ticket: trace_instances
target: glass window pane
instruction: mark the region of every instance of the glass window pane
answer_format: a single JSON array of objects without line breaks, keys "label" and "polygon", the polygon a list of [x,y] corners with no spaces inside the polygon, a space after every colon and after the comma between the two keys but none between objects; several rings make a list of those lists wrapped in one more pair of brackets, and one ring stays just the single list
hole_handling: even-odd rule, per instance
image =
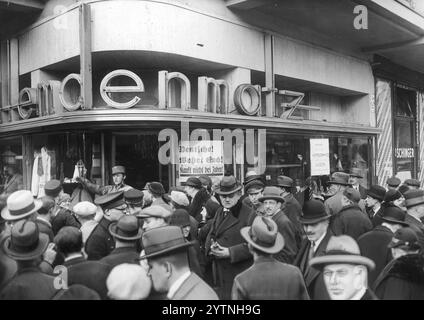
[{"label": "glass window pane", "polygon": [[415,153],[413,133],[414,126],[414,122],[409,121],[405,121],[395,120],[395,141],[394,145],[395,149],[396,168],[396,172],[408,172],[412,176],[414,172],[414,163]]},{"label": "glass window pane", "polygon": [[396,90],[396,115],[399,116],[415,118],[416,116],[416,92],[414,91],[409,90],[397,87]]}]

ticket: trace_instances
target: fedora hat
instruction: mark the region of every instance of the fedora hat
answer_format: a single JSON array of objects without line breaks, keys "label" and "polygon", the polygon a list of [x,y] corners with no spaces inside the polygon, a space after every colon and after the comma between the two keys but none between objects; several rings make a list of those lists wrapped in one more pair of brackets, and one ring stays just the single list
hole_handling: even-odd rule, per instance
[{"label": "fedora hat", "polygon": [[371,185],[371,187],[370,188],[366,190],[366,194],[371,197],[380,201],[383,201],[386,193],[386,189],[383,187],[379,185]]},{"label": "fedora hat", "polygon": [[329,241],[324,255],[317,257],[312,258],[309,263],[310,265],[320,269],[326,265],[333,264],[344,264],[363,265],[371,270],[375,268],[375,263],[370,259],[361,255],[359,247],[356,241],[351,237],[347,235],[342,235],[338,236],[332,236]]},{"label": "fedora hat", "polygon": [[399,224],[403,226],[409,226],[409,224],[405,221],[405,217],[406,215],[404,211],[398,207],[393,205],[390,206],[386,207],[385,207],[382,213],[382,220],[392,223]]},{"label": "fedora hat", "polygon": [[334,172],[331,177],[329,181],[327,183],[328,185],[333,184],[342,185],[346,186],[350,185],[349,180],[349,174],[342,172]]},{"label": "fedora hat", "polygon": [[326,212],[324,204],[321,201],[312,199],[312,200],[305,202],[305,203],[302,209],[302,214],[299,218],[300,223],[305,224],[314,224],[328,219],[332,216]]},{"label": "fedora hat", "polygon": [[142,235],[142,231],[139,228],[138,220],[135,216],[129,215],[124,215],[118,219],[118,221],[111,223],[109,227],[109,231],[112,236],[118,239],[126,241],[130,241],[140,239]]},{"label": "fedora hat", "polygon": [[5,254],[14,260],[18,260],[22,261],[35,259],[43,254],[47,248],[49,241],[48,235],[39,232],[38,225],[32,221],[22,220],[14,224],[11,230],[11,234],[2,241],[2,248]]},{"label": "fedora hat", "polygon": [[269,186],[264,189],[263,196],[258,199],[258,201],[262,202],[268,199],[270,199],[274,200],[278,202],[284,203],[285,201],[283,197],[281,195],[281,189],[279,189],[278,187],[270,186]]},{"label": "fedora hat", "polygon": [[281,175],[277,177],[277,186],[290,188],[293,187],[294,180],[289,177]]},{"label": "fedora hat", "polygon": [[118,174],[122,174],[124,175],[126,174],[126,170],[124,166],[118,165],[113,167],[112,168],[112,175]]},{"label": "fedora hat", "polygon": [[224,176],[220,182],[218,189],[215,192],[219,195],[227,195],[232,194],[240,190],[241,190],[242,187],[238,182],[234,176]]},{"label": "fedora hat", "polygon": [[189,242],[185,240],[183,233],[181,228],[177,226],[165,226],[161,227],[154,228],[143,233],[142,240],[143,247],[146,255],[140,256],[139,260],[146,259],[166,255],[176,251],[180,249],[184,249],[194,244],[193,242]]},{"label": "fedora hat", "polygon": [[251,227],[245,227],[240,230],[242,237],[257,250],[270,254],[274,254],[280,252],[283,248],[285,243],[282,235],[278,230],[277,224],[271,219],[266,217],[258,216],[254,219]]},{"label": "fedora hat", "polygon": [[391,187],[397,188],[400,185],[401,181],[400,179],[394,176],[389,178],[388,177],[387,184]]},{"label": "fedora hat", "polygon": [[199,189],[203,187],[203,185],[200,179],[196,177],[189,177],[185,183],[184,184],[184,185],[193,187],[197,189]]},{"label": "fedora hat", "polygon": [[25,190],[20,190],[12,193],[7,199],[6,203],[6,207],[2,209],[1,215],[4,220],[9,221],[19,220],[29,216],[35,212],[37,212],[42,206],[42,202],[39,200],[34,200],[33,196],[31,191]]},{"label": "fedora hat", "polygon": [[415,206],[420,205],[424,203],[424,191],[419,189],[417,190],[411,190],[407,191],[404,195],[405,199],[405,205],[407,209],[411,208]]},{"label": "fedora hat", "polygon": [[74,213],[78,216],[85,217],[90,216],[94,216],[97,212],[97,206],[94,204],[88,201],[84,201],[77,203],[73,208]]}]

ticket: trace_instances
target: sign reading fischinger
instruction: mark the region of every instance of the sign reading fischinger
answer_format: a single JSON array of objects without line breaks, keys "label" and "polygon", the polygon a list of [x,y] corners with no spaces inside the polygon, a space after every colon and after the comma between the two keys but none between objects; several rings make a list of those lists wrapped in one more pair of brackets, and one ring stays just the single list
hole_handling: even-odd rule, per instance
[{"label": "sign reading fischinger", "polygon": [[327,175],[330,174],[329,148],[329,139],[310,139],[310,150],[311,176]]},{"label": "sign reading fischinger", "polygon": [[188,177],[193,176],[205,175],[218,177],[220,176],[224,176],[224,164],[223,141],[199,140],[201,141],[182,141],[179,147],[179,171],[180,181],[185,181]]}]

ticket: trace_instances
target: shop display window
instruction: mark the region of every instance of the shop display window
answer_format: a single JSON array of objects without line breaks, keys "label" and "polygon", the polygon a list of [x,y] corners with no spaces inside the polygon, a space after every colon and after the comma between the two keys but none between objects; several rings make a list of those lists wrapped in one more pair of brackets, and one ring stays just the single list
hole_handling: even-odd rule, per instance
[{"label": "shop display window", "polygon": [[8,139],[2,139],[0,142],[0,165],[1,169],[0,174],[0,202],[1,202],[2,195],[5,201],[6,196],[13,192],[23,188],[23,178],[22,174],[23,166],[22,143],[21,137],[16,138]]}]

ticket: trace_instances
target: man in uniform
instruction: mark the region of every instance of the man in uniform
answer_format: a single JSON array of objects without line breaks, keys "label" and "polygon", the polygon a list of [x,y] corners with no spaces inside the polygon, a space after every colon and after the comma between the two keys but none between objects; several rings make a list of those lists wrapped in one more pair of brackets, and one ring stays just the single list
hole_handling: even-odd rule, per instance
[{"label": "man in uniform", "polygon": [[78,177],[77,180],[90,192],[99,195],[104,195],[108,193],[111,193],[119,191],[126,191],[132,188],[131,186],[125,184],[126,170],[124,166],[119,165],[112,167],[112,173],[113,185],[102,186],[92,183],[87,179],[82,177]]}]

